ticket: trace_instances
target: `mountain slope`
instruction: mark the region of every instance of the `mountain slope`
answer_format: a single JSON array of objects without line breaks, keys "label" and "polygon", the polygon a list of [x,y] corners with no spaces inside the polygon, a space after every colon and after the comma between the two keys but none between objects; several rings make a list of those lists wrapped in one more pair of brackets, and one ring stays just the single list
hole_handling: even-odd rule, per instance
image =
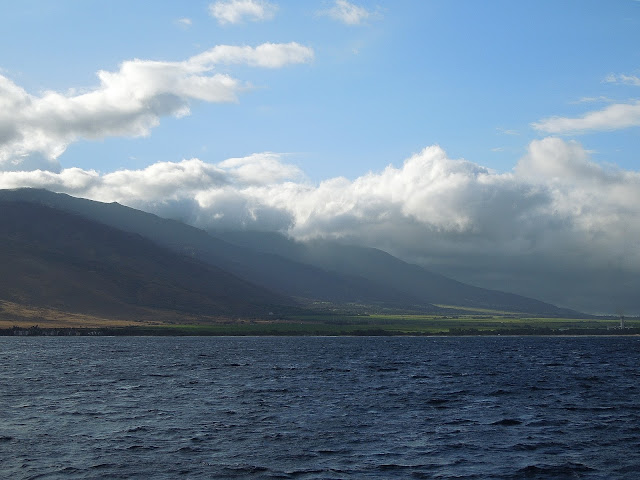
[{"label": "mountain slope", "polygon": [[412,306],[424,311],[438,311],[437,308],[393,287],[381,286],[359,276],[346,273],[329,272],[322,267],[305,264],[277,255],[237,246],[210,235],[204,231],[177,221],[165,219],[115,203],[106,204],[38,189],[20,189],[16,190],[0,190],[0,199],[29,202],[46,205],[65,211],[75,213],[118,229],[137,234],[149,239],[161,246],[225,270],[252,283],[283,295],[309,300],[317,300],[335,303],[359,303],[385,305],[397,308]]},{"label": "mountain slope", "polygon": [[282,255],[299,262],[322,267],[330,271],[360,276],[383,288],[391,285],[427,303],[463,306],[475,308],[492,309],[541,314],[575,316],[579,313],[568,309],[562,309],[550,304],[515,294],[481,288],[463,283],[429,271],[419,266],[407,263],[383,251],[373,248],[344,245],[334,241],[324,240],[317,240],[306,242],[297,242],[278,234],[259,232],[225,232],[218,234],[224,239],[232,243],[257,250]]},{"label": "mountain slope", "polygon": [[328,241],[296,242],[278,234],[253,232],[208,233],[173,220],[168,220],[115,203],[107,204],[36,189],[0,190],[0,199],[18,200],[47,205],[91,219],[119,229],[146,237],[161,246],[229,272],[249,282],[286,296],[337,303],[359,303],[393,308],[437,312],[442,310],[432,304],[441,304],[475,308],[486,308],[526,313],[559,316],[578,316],[576,312],[518,295],[471,286],[431,272],[421,267],[404,262],[380,250],[346,245]]},{"label": "mountain slope", "polygon": [[286,308],[292,301],[262,289],[219,269],[173,253],[138,235],[127,233],[73,214],[35,203],[0,200],[0,299],[27,305],[55,307],[65,311],[126,317],[148,314],[153,309],[194,315],[219,316],[265,315],[270,311]]}]

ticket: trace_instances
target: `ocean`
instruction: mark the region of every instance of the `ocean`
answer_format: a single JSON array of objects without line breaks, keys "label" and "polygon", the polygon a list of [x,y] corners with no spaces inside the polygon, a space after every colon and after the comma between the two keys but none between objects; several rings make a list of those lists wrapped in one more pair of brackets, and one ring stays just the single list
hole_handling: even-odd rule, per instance
[{"label": "ocean", "polygon": [[0,337],[0,478],[15,479],[405,479],[640,479],[640,337],[113,337]]}]

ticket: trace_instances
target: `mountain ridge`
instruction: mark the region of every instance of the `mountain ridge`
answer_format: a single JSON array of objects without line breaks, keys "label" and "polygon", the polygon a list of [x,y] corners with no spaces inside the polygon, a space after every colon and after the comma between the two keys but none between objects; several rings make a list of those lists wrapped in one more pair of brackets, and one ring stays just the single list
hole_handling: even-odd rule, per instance
[{"label": "mountain ridge", "polygon": [[115,203],[103,203],[39,189],[18,189],[14,190],[0,190],[0,199],[16,199],[39,203],[79,214],[118,229],[138,234],[151,240],[161,246],[225,270],[250,282],[289,297],[335,303],[387,304],[397,309],[406,305],[420,305],[423,312],[436,312],[440,310],[392,288],[382,288],[356,276],[331,274],[320,268],[295,262],[277,255],[258,253],[232,244],[211,235],[204,231],[177,221],[163,218]]},{"label": "mountain ridge", "polygon": [[342,244],[338,242],[324,239],[318,239],[305,242],[297,242],[281,235],[269,232],[235,232],[218,232],[220,237],[230,242],[260,251],[275,252],[301,262],[316,266],[323,265],[330,271],[342,272],[349,271],[380,285],[392,283],[402,290],[414,296],[419,296],[426,302],[441,305],[461,305],[485,309],[496,309],[556,314],[576,315],[578,313],[570,309],[564,309],[542,301],[511,293],[488,289],[467,284],[427,270],[420,266],[403,261],[380,249]]},{"label": "mountain ridge", "polygon": [[0,282],[1,299],[26,305],[52,307],[65,311],[121,317],[152,317],[154,312],[172,312],[181,315],[212,317],[265,316],[271,311],[295,306],[290,300],[253,285],[224,271],[162,248],[141,236],[116,229],[80,216],[35,203],[0,201],[0,262],[3,272]]},{"label": "mountain ridge", "polygon": [[0,190],[0,200],[17,200],[47,205],[52,208],[76,214],[119,230],[136,234],[176,253],[225,271],[249,283],[271,291],[280,296],[295,298],[308,304],[317,301],[333,304],[361,304],[390,309],[409,309],[426,313],[443,312],[436,304],[454,305],[475,308],[490,308],[525,313],[558,316],[579,316],[577,312],[518,295],[468,285],[428,271],[422,267],[404,262],[381,250],[338,244],[319,239],[303,245],[278,234],[253,232],[207,232],[185,224],[114,203],[103,203],[39,189],[17,189],[13,190]]}]

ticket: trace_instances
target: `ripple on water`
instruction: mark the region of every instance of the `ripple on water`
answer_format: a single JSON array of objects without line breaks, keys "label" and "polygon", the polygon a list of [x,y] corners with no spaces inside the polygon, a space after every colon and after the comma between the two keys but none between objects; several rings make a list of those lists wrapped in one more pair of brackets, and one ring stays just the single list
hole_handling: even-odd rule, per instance
[{"label": "ripple on water", "polygon": [[3,366],[0,372],[0,405],[3,409],[0,442],[3,474],[9,478],[196,478],[282,478],[319,479],[455,478],[504,479],[528,478],[635,479],[640,461],[640,404],[637,386],[640,339],[625,338],[82,338],[0,338]]}]

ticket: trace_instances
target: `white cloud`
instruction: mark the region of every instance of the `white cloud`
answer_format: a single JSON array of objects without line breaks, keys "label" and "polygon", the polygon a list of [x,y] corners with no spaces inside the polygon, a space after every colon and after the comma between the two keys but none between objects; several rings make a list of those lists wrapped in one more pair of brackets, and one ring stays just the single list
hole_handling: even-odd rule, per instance
[{"label": "white cloud", "polygon": [[623,84],[635,86],[640,86],[640,77],[633,75],[617,74],[610,74],[603,80],[607,83]]},{"label": "white cloud", "polygon": [[640,262],[640,173],[602,166],[594,162],[579,143],[555,138],[532,141],[528,150],[512,173],[499,174],[470,161],[450,159],[439,146],[431,146],[406,160],[401,166],[390,165],[382,171],[369,173],[351,181],[344,178],[332,178],[315,185],[306,181],[302,172],[275,153],[265,153],[209,164],[197,159],[155,164],[142,170],[126,170],[105,174],[77,169],[66,169],[59,172],[0,172],[0,188],[34,186],[104,201],[113,201],[191,223],[202,228],[244,228],[282,231],[298,238],[331,237],[358,244],[379,247],[403,257],[481,285],[513,291],[573,307],[605,310],[614,297],[621,297],[628,304],[636,302]]},{"label": "white cloud", "polygon": [[301,178],[303,177],[302,171],[295,166],[283,163],[279,154],[268,152],[256,154],[245,157],[228,159],[218,164],[219,167],[226,170],[235,180],[243,184],[256,185],[271,185],[285,180]]},{"label": "white cloud", "polygon": [[166,62],[135,59],[123,62],[116,72],[98,71],[99,86],[80,94],[48,91],[39,96],[31,95],[6,77],[0,75],[0,170],[27,170],[42,169],[55,171],[59,169],[57,159],[66,149],[69,144],[81,139],[97,139],[113,136],[147,136],[164,115],[179,117],[190,114],[190,101],[196,100],[216,103],[237,101],[237,95],[248,87],[240,81],[228,75],[213,72],[217,64],[244,64],[255,67],[278,68],[291,64],[309,62],[313,57],[313,50],[293,42],[285,44],[266,43],[255,47],[221,45],[181,62]]},{"label": "white cloud", "polygon": [[357,25],[361,24],[367,20],[375,17],[378,15],[361,6],[356,5],[344,0],[336,0],[334,5],[332,8],[318,12],[318,14],[328,16],[333,19],[341,22],[347,25]]},{"label": "white cloud", "polygon": [[581,117],[574,118],[566,117],[551,117],[532,124],[533,128],[537,130],[552,134],[579,133],[584,133],[590,131],[605,131],[621,129],[637,126],[640,126],[640,100],[635,102],[626,104],[614,104],[600,110],[589,112]]},{"label": "white cloud", "polygon": [[279,68],[288,64],[309,62],[313,59],[314,53],[312,49],[301,45],[295,42],[291,42],[286,44],[265,43],[254,48],[247,46],[218,46],[191,58],[190,62],[196,65],[200,64],[204,65],[213,64],[229,64],[242,63],[252,66],[268,68]]},{"label": "white cloud", "polygon": [[[298,167],[283,162],[281,155],[269,152],[208,164],[198,159],[157,163],[140,170],[122,170],[104,174],[77,168],[65,169],[58,173],[47,171],[0,172],[0,188],[39,187],[81,195],[100,200],[140,205],[147,203],[154,204],[186,197],[193,200],[205,195],[228,193],[250,199],[253,203],[286,211],[296,219],[289,232],[299,237],[328,236],[358,236],[374,226],[389,225],[386,235],[395,236],[393,225],[407,224],[447,236],[469,237],[474,243],[480,238],[495,238],[498,232],[513,238],[533,234],[539,225],[526,226],[530,219],[539,215],[572,220],[567,224],[573,228],[583,221],[573,214],[589,211],[594,214],[589,227],[608,235],[613,210],[626,211],[634,217],[640,215],[640,174],[602,167],[592,161],[579,143],[555,138],[546,138],[531,143],[527,154],[519,162],[513,173],[499,174],[466,160],[451,160],[439,146],[429,147],[408,159],[399,167],[390,165],[381,172],[367,174],[351,181],[340,177],[326,180],[317,185],[309,184]],[[505,249],[505,241],[499,241],[494,248]],[[210,218],[202,227],[214,226],[215,221]]]},{"label": "white cloud", "polygon": [[218,1],[209,5],[209,13],[221,24],[236,24],[241,23],[246,20],[253,21],[262,21],[269,20],[273,18],[277,9],[275,5],[262,0],[227,0],[225,1]]},{"label": "white cloud", "polygon": [[192,20],[189,18],[184,17],[186,18],[181,18],[176,21],[180,26],[187,28],[191,27],[192,24]]},{"label": "white cloud", "polygon": [[[591,131],[608,131],[640,126],[640,101],[633,102],[612,104],[602,109],[589,112],[579,117],[564,117],[556,116],[547,118],[532,124],[534,129],[551,134],[585,133]],[[640,77],[632,75],[620,74],[609,74],[603,81],[607,83],[624,84],[634,86],[640,86]],[[596,97],[584,97],[573,103],[612,102],[609,98],[602,96]]]},{"label": "white cloud", "polygon": [[516,166],[515,171],[522,177],[529,179],[544,181],[574,181],[578,178],[598,177],[602,171],[601,167],[594,163],[589,161],[589,155],[577,141],[566,141],[553,137],[532,141],[528,148],[528,154],[521,159]]}]

